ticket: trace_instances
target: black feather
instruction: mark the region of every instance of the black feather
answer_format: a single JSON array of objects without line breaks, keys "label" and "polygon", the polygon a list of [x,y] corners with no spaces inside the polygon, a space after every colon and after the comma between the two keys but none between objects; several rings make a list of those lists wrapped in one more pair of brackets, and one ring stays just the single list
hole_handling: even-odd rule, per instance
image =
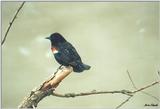
[{"label": "black feather", "polygon": [[70,66],[69,65],[73,67],[73,71],[76,72],[81,72],[85,70],[89,70],[90,68],[90,66],[82,63],[82,62],[81,58],[76,50],[72,45],[73,44],[71,44],[65,40],[63,36],[58,33],[53,33],[49,38],[51,41],[52,47],[55,47],[58,51],[58,53],[54,54],[54,56],[57,62],[62,65],[66,66]]}]

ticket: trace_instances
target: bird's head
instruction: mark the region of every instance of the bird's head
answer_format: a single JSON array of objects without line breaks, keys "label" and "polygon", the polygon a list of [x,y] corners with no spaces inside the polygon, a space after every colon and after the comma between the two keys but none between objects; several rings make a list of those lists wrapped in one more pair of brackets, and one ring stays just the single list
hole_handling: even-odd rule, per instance
[{"label": "bird's head", "polygon": [[53,46],[58,46],[58,44],[66,42],[66,41],[63,36],[59,33],[57,33],[57,32],[52,34],[48,37],[46,37],[47,40],[48,38],[51,42]]}]

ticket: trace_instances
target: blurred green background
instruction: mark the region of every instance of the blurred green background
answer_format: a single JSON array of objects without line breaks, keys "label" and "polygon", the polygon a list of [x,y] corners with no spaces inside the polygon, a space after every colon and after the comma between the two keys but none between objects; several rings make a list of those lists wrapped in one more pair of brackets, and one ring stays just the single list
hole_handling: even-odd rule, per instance
[{"label": "blurred green background", "polygon": [[[157,72],[160,68],[160,55],[159,16],[159,2],[26,2],[14,23],[9,33],[6,41],[2,47],[2,108],[9,108],[11,107],[16,108],[26,95],[29,94],[32,89],[37,86],[51,74],[56,70],[59,65],[55,60],[50,49],[50,41],[43,39],[55,31],[61,33],[67,40],[73,44],[79,53],[84,63],[88,64],[92,66],[90,70],[79,74],[74,72],[67,77],[59,86],[55,91],[60,93],[75,92],[81,92],[90,91],[94,89],[99,90],[119,90],[124,89],[133,90],[132,85],[127,75],[126,71],[129,70],[137,87],[142,87],[151,83],[159,79]],[[97,95],[81,97],[71,98],[46,97],[45,99],[40,102],[38,106],[43,108],[66,107],[107,107],[114,108],[127,98],[125,95],[115,94],[107,94],[105,95]],[[2,2],[2,37],[3,37],[10,21],[21,3],[22,2]],[[124,107],[129,108],[129,107],[140,108],[144,107],[144,104],[158,103],[157,100],[142,93],[138,93],[135,97],[130,100]],[[157,85],[144,91],[160,98],[160,87]]]}]

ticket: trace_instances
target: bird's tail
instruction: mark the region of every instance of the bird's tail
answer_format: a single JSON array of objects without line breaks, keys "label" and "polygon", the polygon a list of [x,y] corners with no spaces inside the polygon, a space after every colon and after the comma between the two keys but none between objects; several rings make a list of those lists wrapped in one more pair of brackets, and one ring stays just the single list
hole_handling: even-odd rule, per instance
[{"label": "bird's tail", "polygon": [[89,70],[91,67],[91,66],[84,64],[83,65],[83,66],[85,70]]},{"label": "bird's tail", "polygon": [[79,64],[73,67],[74,72],[81,72],[85,70],[88,70],[92,67],[88,65],[81,63],[83,64]]}]

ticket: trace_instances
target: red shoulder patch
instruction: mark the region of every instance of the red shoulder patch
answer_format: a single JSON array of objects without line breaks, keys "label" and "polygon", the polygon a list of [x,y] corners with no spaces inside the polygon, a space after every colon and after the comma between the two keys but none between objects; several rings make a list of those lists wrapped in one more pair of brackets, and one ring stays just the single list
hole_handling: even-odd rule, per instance
[{"label": "red shoulder patch", "polygon": [[54,53],[58,53],[58,49],[54,47],[51,47],[52,52]]}]

